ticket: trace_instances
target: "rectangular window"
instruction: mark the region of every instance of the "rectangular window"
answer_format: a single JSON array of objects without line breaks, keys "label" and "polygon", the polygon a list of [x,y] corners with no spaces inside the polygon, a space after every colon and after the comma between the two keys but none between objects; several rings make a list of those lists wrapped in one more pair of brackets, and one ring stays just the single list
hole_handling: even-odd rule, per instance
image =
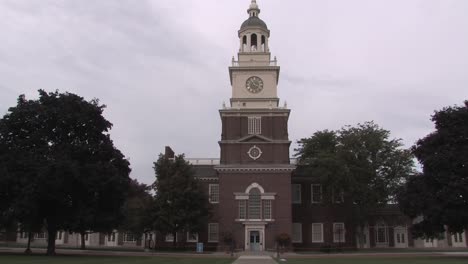
[{"label": "rectangular window", "polygon": [[39,232],[41,233],[36,233],[34,238],[39,240],[40,239],[46,239],[46,233],[44,232]]},{"label": "rectangular window", "polygon": [[461,232],[463,233],[453,233],[452,236],[452,242],[453,240],[452,246],[455,247],[463,247],[467,246],[465,244],[464,238],[465,236],[465,232]]},{"label": "rectangular window", "polygon": [[123,241],[126,242],[136,242],[136,236],[132,233],[124,233]]},{"label": "rectangular window", "polygon": [[387,236],[387,228],[385,225],[379,224],[376,228],[376,243],[379,244],[386,244],[388,243]]},{"label": "rectangular window", "polygon": [[272,219],[271,202],[271,200],[263,200],[263,219],[268,219],[268,220]]},{"label": "rectangular window", "polygon": [[377,242],[380,243],[384,243],[388,242],[386,240],[386,232],[385,228],[378,228],[377,233]]},{"label": "rectangular window", "polygon": [[111,242],[115,242],[115,232],[110,233],[107,237],[107,241]]},{"label": "rectangular window", "polygon": [[239,200],[239,219],[246,219],[246,200]]},{"label": "rectangular window", "polygon": [[151,233],[148,234],[147,232],[145,235],[145,240],[147,240],[152,241],[153,239],[153,234]]},{"label": "rectangular window", "polygon": [[219,227],[218,223],[209,223],[208,228],[208,242],[218,242],[219,233]]},{"label": "rectangular window", "polygon": [[292,203],[295,204],[300,204],[301,202],[301,184],[292,184]]},{"label": "rectangular window", "polygon": [[166,242],[174,242],[174,235],[172,234],[166,234],[165,239]]},{"label": "rectangular window", "polygon": [[292,242],[295,243],[302,243],[302,224],[300,223],[293,223],[293,227]]},{"label": "rectangular window", "polygon": [[248,134],[252,135],[261,134],[261,117],[248,117]]},{"label": "rectangular window", "polygon": [[187,232],[187,242],[198,242],[198,233],[193,233]]},{"label": "rectangular window", "polygon": [[344,243],[345,241],[345,230],[344,223],[334,223],[333,226],[333,242],[338,243]]},{"label": "rectangular window", "polygon": [[322,185],[318,184],[312,184],[311,187],[312,196],[311,199],[312,203],[321,203],[322,201]]},{"label": "rectangular window", "polygon": [[333,202],[336,203],[343,203],[344,201],[344,194],[343,190],[335,190],[335,188],[333,188],[332,191]]},{"label": "rectangular window", "polygon": [[323,235],[323,223],[313,223],[312,226],[312,243],[322,243],[324,242]]},{"label": "rectangular window", "polygon": [[209,184],[209,199],[210,203],[219,203],[219,184]]}]

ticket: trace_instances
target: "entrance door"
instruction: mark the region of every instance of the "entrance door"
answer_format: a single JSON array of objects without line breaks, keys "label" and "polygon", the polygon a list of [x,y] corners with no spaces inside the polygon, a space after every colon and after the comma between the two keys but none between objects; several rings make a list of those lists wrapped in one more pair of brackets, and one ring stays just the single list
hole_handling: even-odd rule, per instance
[{"label": "entrance door", "polygon": [[250,250],[253,251],[260,251],[260,232],[258,231],[250,231]]},{"label": "entrance door", "polygon": [[394,229],[395,237],[395,247],[398,248],[406,248],[408,247],[407,240],[407,229],[404,227],[397,227]]}]

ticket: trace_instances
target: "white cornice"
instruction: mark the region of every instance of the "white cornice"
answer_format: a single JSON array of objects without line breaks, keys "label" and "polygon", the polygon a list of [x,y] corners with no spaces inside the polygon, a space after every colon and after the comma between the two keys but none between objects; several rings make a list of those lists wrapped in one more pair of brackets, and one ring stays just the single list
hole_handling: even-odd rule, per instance
[{"label": "white cornice", "polygon": [[217,176],[215,177],[194,177],[197,179],[201,181],[218,181],[219,179]]},{"label": "white cornice", "polygon": [[260,142],[262,141],[254,142],[240,142],[237,140],[223,140],[218,142],[220,144],[260,144],[258,145],[265,144],[290,144],[293,142],[286,140],[276,140],[268,142]]},{"label": "white cornice", "polygon": [[289,173],[293,171],[296,167],[293,165],[284,165],[282,166],[277,166],[261,167],[257,167],[225,166],[215,166],[215,170],[219,172],[226,173]]}]

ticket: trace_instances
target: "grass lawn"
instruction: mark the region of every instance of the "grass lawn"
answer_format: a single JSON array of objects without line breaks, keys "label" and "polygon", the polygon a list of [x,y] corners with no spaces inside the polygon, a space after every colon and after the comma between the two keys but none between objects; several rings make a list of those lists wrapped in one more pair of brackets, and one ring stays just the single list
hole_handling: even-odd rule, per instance
[{"label": "grass lawn", "polygon": [[193,258],[163,257],[125,257],[89,256],[57,256],[53,257],[41,256],[11,255],[0,255],[0,263],[9,264],[151,264],[224,264],[228,264],[233,262],[233,259],[225,258]]},{"label": "grass lawn", "polygon": [[278,263],[297,264],[468,264],[468,258],[452,257],[430,257],[426,256],[424,257],[362,257],[324,258],[302,259],[288,259],[287,262],[280,262]]}]

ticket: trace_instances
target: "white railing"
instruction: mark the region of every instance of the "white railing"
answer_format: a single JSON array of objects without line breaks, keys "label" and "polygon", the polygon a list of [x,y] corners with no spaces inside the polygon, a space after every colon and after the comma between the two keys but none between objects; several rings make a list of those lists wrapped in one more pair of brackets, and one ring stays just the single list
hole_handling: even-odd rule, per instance
[{"label": "white railing", "polygon": [[[220,165],[220,159],[212,158],[188,158],[190,159],[186,159],[190,164],[195,165]],[[290,158],[290,164],[293,165],[297,165],[298,163],[298,159],[296,158]]]},{"label": "white railing", "polygon": [[[240,62],[235,60],[232,60],[232,67],[239,67],[241,66],[240,63],[251,64],[253,63],[248,61],[244,62]],[[269,66],[277,66],[278,62],[277,60],[272,60],[266,65]],[[255,65],[260,65],[264,63],[265,62],[259,61],[258,62],[254,62]],[[247,66],[252,66],[250,65],[244,65]]]},{"label": "white railing", "polygon": [[186,160],[193,165],[219,165],[220,163],[220,159],[210,158],[190,158]]}]

